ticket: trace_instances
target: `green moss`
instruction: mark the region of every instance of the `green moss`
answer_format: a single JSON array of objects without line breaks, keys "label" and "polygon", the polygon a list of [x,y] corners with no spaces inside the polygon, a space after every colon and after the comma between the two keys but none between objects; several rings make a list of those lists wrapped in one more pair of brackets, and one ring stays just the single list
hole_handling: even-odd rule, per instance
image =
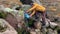
[{"label": "green moss", "polygon": [[8,26],[4,26],[4,28],[1,24],[0,27],[0,32],[2,32],[6,31],[7,27]]},{"label": "green moss", "polygon": [[0,12],[0,18],[4,18],[8,15],[4,13],[5,12]]}]

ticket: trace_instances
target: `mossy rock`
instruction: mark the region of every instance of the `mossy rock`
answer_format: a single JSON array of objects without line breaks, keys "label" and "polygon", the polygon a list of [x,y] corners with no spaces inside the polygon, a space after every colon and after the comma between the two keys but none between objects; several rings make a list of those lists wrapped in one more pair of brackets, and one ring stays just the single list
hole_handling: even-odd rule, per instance
[{"label": "mossy rock", "polygon": [[6,28],[8,27],[4,27],[0,26],[0,32],[2,32],[6,31]]},{"label": "mossy rock", "polygon": [[6,25],[1,22],[0,23],[0,32],[2,32],[6,31],[7,27]]},{"label": "mossy rock", "polygon": [[0,18],[6,18],[7,14],[8,13],[0,12]]}]

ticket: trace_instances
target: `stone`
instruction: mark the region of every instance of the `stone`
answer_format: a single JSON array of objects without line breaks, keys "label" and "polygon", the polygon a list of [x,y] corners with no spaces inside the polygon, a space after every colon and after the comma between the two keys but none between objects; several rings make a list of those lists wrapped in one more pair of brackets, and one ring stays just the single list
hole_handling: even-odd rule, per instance
[{"label": "stone", "polygon": [[54,22],[50,22],[50,27],[53,28],[57,27],[58,25],[58,24]]},{"label": "stone", "polygon": [[41,23],[40,22],[36,22],[35,24],[34,22],[34,27],[37,29],[41,29]]},{"label": "stone", "polygon": [[58,34],[57,30],[54,30],[54,33],[57,34]]},{"label": "stone", "polygon": [[49,27],[49,24],[50,20],[46,18],[45,20],[46,24],[46,25],[44,26]]},{"label": "stone", "polygon": [[47,34],[54,34],[52,29],[48,29],[48,30]]},{"label": "stone", "polygon": [[0,10],[4,10],[2,9],[6,8],[2,5],[0,5]]},{"label": "stone", "polygon": [[17,29],[17,26],[18,22],[16,18],[11,14],[7,14],[7,17],[5,19],[8,23],[16,29]]},{"label": "stone", "polygon": [[40,29],[35,29],[35,31],[37,34],[41,34]]},{"label": "stone", "polygon": [[36,32],[31,30],[30,33],[31,34],[36,34]]},{"label": "stone", "polygon": [[45,27],[49,27],[50,26],[52,28],[56,28],[54,27],[58,26],[58,24],[54,22],[52,22],[48,19],[46,19],[46,23]]},{"label": "stone", "polygon": [[42,33],[42,34],[46,34],[47,31],[46,27],[42,27],[42,31],[41,29]]},{"label": "stone", "polygon": [[47,32],[47,34],[57,34],[57,31],[55,31],[49,28]]},{"label": "stone", "polygon": [[17,34],[16,30],[6,21],[4,19],[0,19],[0,24],[1,22],[4,26],[4,23],[7,27],[5,31],[4,32],[0,32],[0,34]]}]

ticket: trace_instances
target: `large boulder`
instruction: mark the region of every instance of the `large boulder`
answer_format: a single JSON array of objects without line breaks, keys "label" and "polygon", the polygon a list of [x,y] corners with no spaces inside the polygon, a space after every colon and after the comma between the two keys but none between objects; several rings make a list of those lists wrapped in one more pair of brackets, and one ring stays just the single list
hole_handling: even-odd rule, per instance
[{"label": "large boulder", "polygon": [[[0,29],[2,27],[4,29],[0,30],[0,34],[17,34],[16,30],[6,21],[4,19],[0,19],[0,25],[1,23],[0,27],[1,25]],[[7,28],[4,28],[5,27]]]}]

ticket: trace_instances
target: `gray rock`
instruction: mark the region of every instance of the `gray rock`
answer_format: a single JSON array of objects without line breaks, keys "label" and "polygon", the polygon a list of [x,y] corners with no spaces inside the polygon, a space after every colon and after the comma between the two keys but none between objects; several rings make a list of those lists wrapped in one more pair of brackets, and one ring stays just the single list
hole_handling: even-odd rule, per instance
[{"label": "gray rock", "polygon": [[57,32],[52,30],[53,29],[48,29],[47,34],[57,34]]},{"label": "gray rock", "polygon": [[52,21],[56,22],[60,22],[60,16],[55,16],[57,15],[53,16],[54,18],[54,20]]},{"label": "gray rock", "polygon": [[54,34],[53,30],[52,29],[48,29],[48,30],[47,34]]},{"label": "gray rock", "polygon": [[56,28],[54,27],[58,26],[58,24],[54,22],[52,22],[48,19],[46,19],[46,23],[45,27],[49,27],[50,26],[52,28]]},{"label": "gray rock", "polygon": [[0,10],[4,10],[5,7],[2,5],[0,5]]},{"label": "gray rock", "polygon": [[40,29],[35,29],[36,34],[41,34],[41,33]]},{"label": "gray rock", "polygon": [[46,34],[47,30],[44,26],[42,29],[42,34]]},{"label": "gray rock", "polygon": [[36,32],[31,30],[30,33],[31,34],[36,34]]},{"label": "gray rock", "polygon": [[58,22],[60,22],[60,17],[56,18],[58,19]]},{"label": "gray rock", "polygon": [[57,34],[58,34],[57,30],[54,30],[54,33]]},{"label": "gray rock", "polygon": [[45,19],[46,25],[44,26],[49,27],[49,24],[50,20],[49,19]]},{"label": "gray rock", "polygon": [[58,26],[58,24],[53,22],[50,22],[50,27],[52,28],[56,28],[54,27]]},{"label": "gray rock", "polygon": [[41,29],[42,25],[41,27],[41,22],[36,22],[35,24],[34,22],[34,27],[37,29]]},{"label": "gray rock", "polygon": [[3,19],[0,19],[0,24],[1,22],[4,26],[4,23],[7,27],[5,31],[4,32],[0,32],[0,34],[17,34],[16,30],[7,22]]}]

